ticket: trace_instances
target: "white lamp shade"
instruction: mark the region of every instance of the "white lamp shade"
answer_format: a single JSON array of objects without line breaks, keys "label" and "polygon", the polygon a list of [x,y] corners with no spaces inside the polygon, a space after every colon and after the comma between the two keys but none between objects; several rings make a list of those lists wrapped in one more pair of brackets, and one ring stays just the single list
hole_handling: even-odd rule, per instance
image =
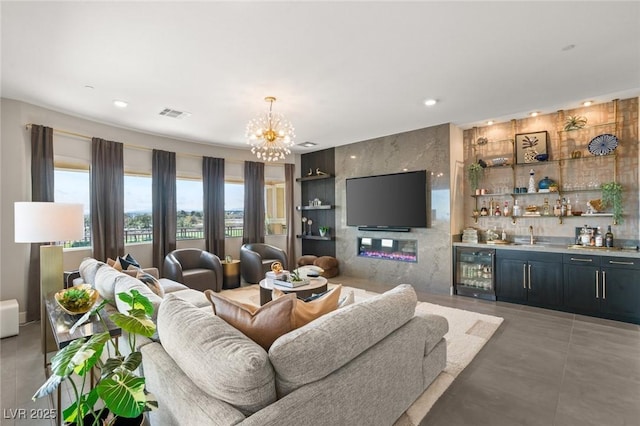
[{"label": "white lamp shade", "polygon": [[15,202],[15,243],[40,243],[78,240],[84,238],[84,213],[82,204],[77,204],[46,202]]}]

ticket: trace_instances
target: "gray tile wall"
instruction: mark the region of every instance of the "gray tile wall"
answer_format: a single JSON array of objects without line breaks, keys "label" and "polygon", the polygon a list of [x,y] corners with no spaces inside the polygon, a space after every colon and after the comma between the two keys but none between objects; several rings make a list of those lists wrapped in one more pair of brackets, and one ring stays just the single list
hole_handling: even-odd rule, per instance
[{"label": "gray tile wall", "polygon": [[[451,252],[450,169],[450,125],[446,124],[337,147],[335,153],[336,177],[336,254],[340,262],[341,274],[359,277],[392,284],[409,283],[419,290],[435,293],[449,293],[451,282]],[[345,182],[346,178],[394,173],[418,170],[426,170],[431,173],[432,201],[432,228],[413,228],[410,233],[358,231],[356,227],[346,227],[346,201]],[[379,238],[414,239],[418,241],[418,263],[411,263],[357,257],[357,236]],[[380,202],[384,204],[384,194],[380,194]]]}]

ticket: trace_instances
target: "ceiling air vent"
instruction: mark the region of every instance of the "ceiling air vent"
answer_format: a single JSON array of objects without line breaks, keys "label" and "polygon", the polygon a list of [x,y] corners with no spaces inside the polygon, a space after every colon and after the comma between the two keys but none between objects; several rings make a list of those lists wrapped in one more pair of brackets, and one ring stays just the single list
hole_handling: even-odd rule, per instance
[{"label": "ceiling air vent", "polygon": [[175,110],[176,109],[164,108],[159,114],[163,116],[180,119],[185,118],[191,116],[191,114],[192,113]]}]

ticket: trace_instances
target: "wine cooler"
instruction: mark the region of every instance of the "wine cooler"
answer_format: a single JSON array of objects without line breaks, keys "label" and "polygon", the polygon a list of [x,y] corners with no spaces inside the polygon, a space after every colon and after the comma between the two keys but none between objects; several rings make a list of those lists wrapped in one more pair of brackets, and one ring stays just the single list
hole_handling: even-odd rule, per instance
[{"label": "wine cooler", "polygon": [[455,247],[454,293],[460,295],[474,297],[489,300],[496,300],[495,285],[495,250],[491,249],[483,249],[460,247]]}]

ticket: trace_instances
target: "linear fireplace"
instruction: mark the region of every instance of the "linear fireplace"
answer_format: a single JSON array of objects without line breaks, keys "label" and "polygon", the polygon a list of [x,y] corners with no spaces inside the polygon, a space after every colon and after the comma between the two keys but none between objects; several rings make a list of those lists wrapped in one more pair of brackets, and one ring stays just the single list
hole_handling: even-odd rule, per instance
[{"label": "linear fireplace", "polygon": [[417,240],[403,240],[383,238],[378,238],[358,237],[358,256],[362,257],[417,263]]}]

